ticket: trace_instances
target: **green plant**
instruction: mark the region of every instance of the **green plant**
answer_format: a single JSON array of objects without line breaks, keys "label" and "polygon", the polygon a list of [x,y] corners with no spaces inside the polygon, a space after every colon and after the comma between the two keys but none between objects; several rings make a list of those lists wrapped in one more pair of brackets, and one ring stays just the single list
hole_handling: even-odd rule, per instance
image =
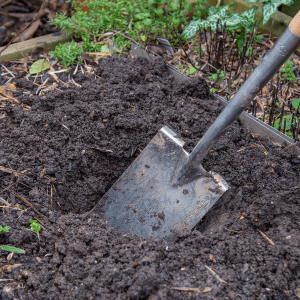
[{"label": "green plant", "polygon": [[16,253],[20,253],[23,254],[26,252],[22,249],[10,246],[5,245],[1,245],[0,248],[5,251]]},{"label": "green plant", "polygon": [[8,226],[2,227],[0,224],[0,234],[2,234],[2,232],[9,232],[9,229],[12,227]]},{"label": "green plant", "polygon": [[285,80],[289,81],[293,83],[296,83],[296,78],[294,74],[294,69],[295,71],[293,64],[290,60],[287,60],[285,63],[285,67],[282,67],[281,69],[281,73],[283,77],[281,77],[282,82],[284,80]]},{"label": "green plant", "polygon": [[[86,1],[83,3],[77,0],[72,1],[73,10],[70,18],[63,14],[57,14],[55,19],[50,20],[50,23],[72,35],[81,42],[82,51],[86,52],[101,51],[100,39],[106,39],[110,37],[113,42],[117,44],[119,51],[129,48],[131,43],[131,39],[144,42],[158,36],[163,36],[176,41],[173,31],[173,25],[181,32],[183,27],[188,24],[186,14],[193,11],[195,19],[201,17],[204,12],[204,4],[207,0],[195,0],[193,5],[187,0],[148,0],[122,1],[98,0]],[[58,58],[64,57],[65,64],[75,63],[74,57],[65,57],[63,51],[54,50],[53,55]],[[81,10],[81,6],[87,6],[90,11],[89,15]],[[66,49],[60,45],[61,49]]]},{"label": "green plant", "polygon": [[218,89],[211,87],[210,90],[211,92],[215,93],[219,90]]},{"label": "green plant", "polygon": [[213,81],[217,80],[217,82],[220,82],[221,80],[226,78],[224,70],[217,70],[217,72],[216,73],[211,75],[209,78],[212,82]]},{"label": "green plant", "polygon": [[50,51],[49,54],[51,57],[55,57],[58,58],[65,67],[69,65],[70,64],[74,64],[77,62],[81,62],[82,60],[77,58],[83,53],[83,52],[79,45],[79,44],[74,41],[63,44],[61,44],[57,45],[54,51]]},{"label": "green plant", "polygon": [[41,230],[41,226],[37,223],[37,220],[30,220],[29,223],[31,223],[30,228],[32,231],[39,232]]},{"label": "green plant", "polygon": [[263,152],[265,153],[263,154],[268,155],[268,152],[266,151]]},{"label": "green plant", "polygon": [[298,110],[299,113],[300,111],[300,98],[296,98],[298,99],[294,99],[292,102],[292,106],[297,110]]},{"label": "green plant", "polygon": [[254,3],[261,2],[263,3],[262,14],[262,18],[259,22],[263,21],[263,24],[266,24],[269,20],[272,15],[277,12],[279,6],[284,5],[285,5],[289,6],[293,4],[295,0],[248,0],[245,2],[250,3]]},{"label": "green plant", "polygon": [[[236,40],[236,45],[241,55],[244,46],[246,43],[247,33],[253,33],[255,29],[254,23],[258,7],[254,6],[248,10],[240,14],[235,12],[229,13],[228,12],[230,9],[231,4],[228,5],[217,7],[211,6],[208,9],[208,15],[207,19],[195,19],[190,22],[188,26],[186,26],[183,32],[183,36],[188,39],[192,38],[201,28],[206,29],[210,28],[212,32],[216,31],[218,26],[220,27],[226,25],[225,30],[231,33],[232,37]],[[257,41],[263,38],[263,36],[257,36],[256,38],[252,37],[253,41]],[[252,49],[250,45],[247,50],[246,55],[248,56]]]}]

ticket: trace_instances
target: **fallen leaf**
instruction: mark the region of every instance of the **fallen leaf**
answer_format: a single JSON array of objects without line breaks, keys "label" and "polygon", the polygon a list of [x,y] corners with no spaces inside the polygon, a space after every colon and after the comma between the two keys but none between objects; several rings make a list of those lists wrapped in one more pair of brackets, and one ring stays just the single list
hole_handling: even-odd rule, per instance
[{"label": "fallen leaf", "polygon": [[47,70],[51,67],[50,66],[46,59],[41,59],[37,61],[32,64],[29,70],[29,73],[32,74],[36,74],[41,72],[45,70]]}]

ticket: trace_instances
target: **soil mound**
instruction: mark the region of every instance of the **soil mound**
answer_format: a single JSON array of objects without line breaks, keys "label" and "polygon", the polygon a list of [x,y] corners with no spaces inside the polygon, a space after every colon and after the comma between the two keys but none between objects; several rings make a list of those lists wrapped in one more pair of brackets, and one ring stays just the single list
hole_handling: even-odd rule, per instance
[{"label": "soil mound", "polygon": [[[111,58],[100,59],[96,72],[87,76],[73,73],[60,75],[60,79],[65,83],[70,75],[75,84],[63,85],[40,96],[28,96],[24,91],[35,91],[38,86],[20,79],[16,80],[18,101],[32,108],[25,111],[21,105],[11,105],[3,108],[9,116],[0,122],[0,166],[26,173],[21,175],[0,171],[0,196],[15,207],[0,212],[1,226],[12,226],[10,232],[2,235],[1,243],[25,249],[26,255],[16,255],[8,262],[6,253],[0,252],[0,265],[5,281],[0,281],[0,290],[2,299],[120,299],[300,299],[300,237],[300,182],[300,160],[291,149],[285,150],[266,139],[250,133],[236,121],[213,148],[204,162],[205,169],[219,172],[231,186],[230,190],[215,206],[192,232],[178,232],[171,243],[151,237],[143,239],[133,235],[121,235],[116,229],[108,227],[106,221],[94,213],[85,218],[81,215],[91,209],[138,155],[162,126],[167,125],[183,138],[187,150],[191,151],[203,134],[221,111],[221,107],[211,96],[206,82],[200,78],[177,85],[166,71],[165,65],[160,61],[151,64],[142,58]],[[23,227],[29,227],[28,221],[39,217],[29,209],[24,212],[15,208],[20,196],[29,201],[38,211],[46,216],[40,240]],[[22,264],[14,268],[6,266]]]}]

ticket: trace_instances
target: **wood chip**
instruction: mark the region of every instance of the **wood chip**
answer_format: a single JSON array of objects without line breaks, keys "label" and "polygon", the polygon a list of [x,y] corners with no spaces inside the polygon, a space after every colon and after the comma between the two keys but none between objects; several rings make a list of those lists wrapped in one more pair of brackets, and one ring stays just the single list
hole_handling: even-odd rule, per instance
[{"label": "wood chip", "polygon": [[4,203],[6,206],[11,206],[10,203],[9,203],[1,197],[0,198],[0,202]]},{"label": "wood chip", "polygon": [[262,232],[259,230],[258,231],[271,245],[275,245],[273,241],[269,238]]},{"label": "wood chip", "polygon": [[24,264],[16,264],[12,265],[6,265],[0,268],[1,273],[2,272],[6,270],[8,272],[10,272],[14,269],[19,267],[23,265]]},{"label": "wood chip", "polygon": [[209,259],[215,263],[216,263],[216,260],[212,254],[209,254]]},{"label": "wood chip", "polygon": [[186,287],[173,287],[170,289],[182,291],[188,291],[186,292],[192,291],[201,293],[205,293],[210,291],[213,289],[210,287],[205,287],[202,291],[198,288]]},{"label": "wood chip", "polygon": [[16,176],[24,175],[27,171],[28,170],[20,171],[15,171],[11,169],[10,169],[0,166],[0,171],[1,171],[12,174]]},{"label": "wood chip", "polygon": [[223,283],[227,283],[227,282],[219,277],[219,275],[218,275],[210,268],[206,265],[205,266],[212,275],[221,282]]}]

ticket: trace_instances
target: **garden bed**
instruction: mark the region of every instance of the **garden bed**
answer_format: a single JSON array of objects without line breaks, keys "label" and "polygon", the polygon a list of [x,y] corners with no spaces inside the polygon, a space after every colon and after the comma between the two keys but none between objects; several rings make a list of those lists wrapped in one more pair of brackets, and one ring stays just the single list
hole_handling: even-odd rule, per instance
[{"label": "garden bed", "polygon": [[[213,98],[205,81],[200,78],[178,84],[168,74],[166,66],[159,60],[153,64],[141,58],[110,57],[100,60],[95,70],[85,66],[73,67],[70,73],[56,73],[59,84],[52,84],[54,76],[44,75],[53,88],[36,95],[37,89],[42,83],[41,76],[27,80],[15,77],[11,82],[18,88],[2,108],[7,116],[0,121],[0,195],[3,205],[0,217],[2,226],[11,226],[10,232],[2,235],[0,243],[25,249],[26,254],[16,254],[8,261],[7,252],[0,252],[0,266],[2,273],[0,281],[1,297],[5,299],[143,299],[243,299],[300,299],[299,249],[300,224],[299,191],[300,160],[292,147],[278,146],[265,137],[253,135],[236,121],[229,128],[210,152],[204,162],[204,169],[219,173],[231,186],[230,191],[222,198],[193,231],[180,231],[169,242],[151,237],[143,239],[131,234],[123,235],[109,226],[101,216],[88,213],[143,149],[162,126],[167,125],[183,138],[186,150],[191,151],[204,133],[222,110],[222,106]],[[31,219],[37,219],[42,226],[40,241],[28,228]]]}]

